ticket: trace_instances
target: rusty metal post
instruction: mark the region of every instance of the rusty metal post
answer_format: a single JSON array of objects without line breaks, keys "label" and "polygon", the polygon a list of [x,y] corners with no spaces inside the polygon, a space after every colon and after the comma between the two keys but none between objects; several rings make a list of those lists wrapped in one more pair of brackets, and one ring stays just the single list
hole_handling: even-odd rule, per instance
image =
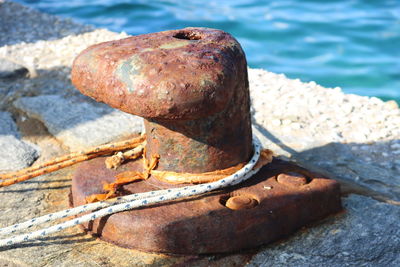
[{"label": "rusty metal post", "polygon": [[147,158],[156,153],[161,155],[158,170],[198,173],[227,168],[248,160],[251,153],[251,135],[250,106],[246,58],[239,43],[229,34],[218,30],[202,28],[187,28],[182,30],[175,30],[132,37],[117,41],[107,42],[92,46],[85,50],[75,59],[72,71],[72,82],[82,93],[122,111],[144,117],[147,136]]},{"label": "rusty metal post", "polygon": [[[249,94],[246,59],[240,45],[231,35],[218,30],[202,28],[188,28],[132,37],[125,39],[97,44],[86,49],[75,59],[72,71],[72,82],[82,93],[123,111],[143,117],[145,120],[147,159],[157,152],[161,157],[157,170],[198,173],[227,168],[248,160],[252,151]],[[341,210],[340,188],[338,183],[287,162],[276,159],[244,183],[199,197],[182,200],[119,213],[87,223],[85,229],[100,236],[104,240],[125,247],[147,251],[183,254],[226,253],[254,247],[274,241],[293,232],[309,223]],[[71,189],[71,205],[84,205],[86,197],[94,194],[103,193],[103,182],[112,183],[120,172],[143,171],[141,159],[125,163],[116,170],[107,169],[104,165],[104,158],[97,158],[78,165],[73,177]],[[163,183],[151,177],[146,180],[124,185],[120,194],[131,194],[179,186]]]}]

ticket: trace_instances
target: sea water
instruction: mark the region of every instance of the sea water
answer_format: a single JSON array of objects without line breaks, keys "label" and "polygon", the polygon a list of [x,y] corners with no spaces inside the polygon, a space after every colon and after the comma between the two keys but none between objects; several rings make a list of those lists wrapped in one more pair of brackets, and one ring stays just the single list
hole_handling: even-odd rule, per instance
[{"label": "sea water", "polygon": [[20,0],[20,2],[45,12],[75,19],[76,21],[134,35],[193,26],[217,28],[228,32],[235,36],[242,45],[247,56],[249,66],[253,68],[261,68],[305,81],[314,81],[326,87],[342,87],[344,92],[379,97],[385,100],[394,99],[400,102],[400,0],[279,0],[273,1],[251,0],[216,0],[212,1],[198,0],[156,0],[152,1],[94,0],[71,0],[67,1],[47,0]]}]

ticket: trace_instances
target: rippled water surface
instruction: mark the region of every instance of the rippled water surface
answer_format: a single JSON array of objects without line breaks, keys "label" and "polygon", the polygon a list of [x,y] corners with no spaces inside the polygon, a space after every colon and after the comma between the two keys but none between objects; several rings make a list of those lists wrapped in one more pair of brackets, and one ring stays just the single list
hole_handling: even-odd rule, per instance
[{"label": "rippled water surface", "polygon": [[274,72],[286,74],[289,78],[299,78],[304,81],[314,81],[328,87],[341,86],[345,92],[373,96],[400,101],[400,0],[338,0],[334,1],[302,0],[253,1],[233,0],[206,1],[202,0],[125,1],[119,0],[71,0],[67,1],[47,0],[43,1],[25,0],[19,1],[42,11],[67,17],[71,17],[80,22],[108,28],[115,31],[123,31],[134,35],[193,26],[209,27],[222,29],[234,35],[242,45],[246,53],[249,65],[254,68],[263,68]]}]

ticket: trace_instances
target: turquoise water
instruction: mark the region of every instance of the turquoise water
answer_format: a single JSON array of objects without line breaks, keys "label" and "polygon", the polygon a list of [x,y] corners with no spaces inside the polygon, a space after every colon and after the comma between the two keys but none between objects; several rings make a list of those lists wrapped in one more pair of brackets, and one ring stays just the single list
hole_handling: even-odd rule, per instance
[{"label": "turquoise water", "polygon": [[261,1],[227,0],[213,1],[191,0],[180,1],[176,0],[149,1],[96,0],[42,1],[26,0],[21,2],[45,12],[73,18],[80,22],[108,28],[115,31],[123,31],[134,35],[193,26],[211,27],[224,30],[234,35],[242,45],[246,53],[249,65],[254,68],[263,68],[274,72],[286,74],[289,78],[299,78],[304,81],[315,81],[323,86],[332,87],[340,86],[345,92],[378,97],[385,99],[395,99],[400,103],[400,0],[338,0],[334,1],[300,0]]}]

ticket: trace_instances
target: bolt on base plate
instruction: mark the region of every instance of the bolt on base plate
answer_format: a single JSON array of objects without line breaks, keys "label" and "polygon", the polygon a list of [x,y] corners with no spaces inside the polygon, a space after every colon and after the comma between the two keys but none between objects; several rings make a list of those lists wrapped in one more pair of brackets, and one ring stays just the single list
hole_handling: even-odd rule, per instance
[{"label": "bolt on base plate", "polygon": [[[98,236],[103,240],[124,247],[150,252],[178,254],[201,254],[233,252],[266,244],[288,235],[308,224],[341,210],[340,187],[336,181],[321,177],[291,163],[276,159],[261,169],[258,173],[244,183],[204,195],[122,212],[92,221],[83,226],[86,230]],[[103,182],[113,182],[115,174],[126,171],[142,171],[142,161],[138,160],[125,164],[116,170],[109,170],[104,167],[104,158],[97,158],[80,164],[73,177],[71,202],[76,206],[85,204],[85,197],[94,194],[102,193]],[[151,178],[150,179],[123,186],[123,194],[129,194],[176,187]]]}]

